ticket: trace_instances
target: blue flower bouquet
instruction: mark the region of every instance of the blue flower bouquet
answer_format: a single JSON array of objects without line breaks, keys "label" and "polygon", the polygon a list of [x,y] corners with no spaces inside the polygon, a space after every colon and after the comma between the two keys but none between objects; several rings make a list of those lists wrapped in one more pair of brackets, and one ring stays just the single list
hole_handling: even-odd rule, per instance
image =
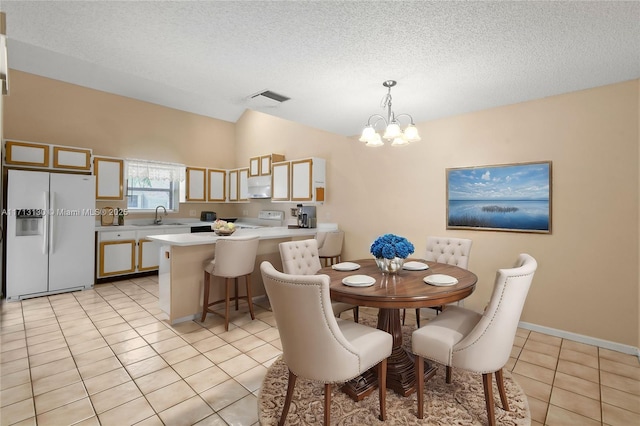
[{"label": "blue flower bouquet", "polygon": [[414,252],[414,248],[413,244],[403,237],[392,234],[386,234],[377,238],[370,247],[370,251],[376,259],[376,263],[383,273],[396,273],[401,270],[405,259]]}]

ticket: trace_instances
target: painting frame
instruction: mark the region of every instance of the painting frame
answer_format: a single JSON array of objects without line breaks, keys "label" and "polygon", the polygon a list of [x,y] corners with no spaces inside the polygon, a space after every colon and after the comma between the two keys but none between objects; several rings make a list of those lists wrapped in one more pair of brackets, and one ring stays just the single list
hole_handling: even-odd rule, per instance
[{"label": "painting frame", "polygon": [[450,168],[446,168],[446,229],[455,229],[552,234],[552,161],[536,161],[491,165]]}]

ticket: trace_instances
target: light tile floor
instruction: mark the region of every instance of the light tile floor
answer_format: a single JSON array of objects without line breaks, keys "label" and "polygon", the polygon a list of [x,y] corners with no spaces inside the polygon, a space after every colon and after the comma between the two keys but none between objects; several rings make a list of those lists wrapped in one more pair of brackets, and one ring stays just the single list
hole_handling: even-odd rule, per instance
[{"label": "light tile floor", "polygon": [[[256,320],[251,322],[245,304],[234,316],[229,331],[225,333],[222,319],[210,314],[204,324],[194,320],[170,327],[159,309],[157,276],[96,285],[96,289],[0,304],[0,425],[81,425],[165,425],[184,424],[213,425],[257,425],[257,394],[267,367],[281,354],[281,345],[273,316],[266,306],[256,306]],[[519,328],[508,367],[527,394],[534,425],[623,425],[640,424],[640,367],[637,357],[525,330]],[[407,324],[415,324],[415,317],[407,310]],[[363,315],[376,313],[361,309]]]}]

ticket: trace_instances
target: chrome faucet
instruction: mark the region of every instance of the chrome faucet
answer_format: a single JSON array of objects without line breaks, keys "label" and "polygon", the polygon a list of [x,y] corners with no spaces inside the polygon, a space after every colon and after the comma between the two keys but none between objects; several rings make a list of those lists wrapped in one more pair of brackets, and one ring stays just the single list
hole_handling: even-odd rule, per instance
[{"label": "chrome faucet", "polygon": [[154,224],[158,225],[162,224],[162,217],[158,218],[158,209],[161,208],[164,210],[164,215],[167,216],[167,212],[165,207],[161,205],[160,205],[156,207],[155,212],[155,217]]}]

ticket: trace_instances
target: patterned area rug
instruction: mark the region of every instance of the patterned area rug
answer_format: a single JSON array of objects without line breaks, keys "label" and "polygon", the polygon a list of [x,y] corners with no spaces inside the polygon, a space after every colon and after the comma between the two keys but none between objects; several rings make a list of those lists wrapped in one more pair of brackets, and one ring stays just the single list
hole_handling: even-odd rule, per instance
[{"label": "patterned area rug", "polygon": [[[453,384],[446,384],[444,374],[445,370],[444,366],[439,365],[435,376],[425,384],[425,418],[421,420],[416,417],[417,410],[415,393],[407,397],[401,397],[391,390],[387,390],[387,422],[378,421],[379,403],[377,390],[360,402],[355,402],[340,390],[340,385],[332,385],[331,412],[331,423],[341,425],[370,425],[374,424],[399,425],[487,425],[487,419],[481,375],[454,369]],[[298,378],[287,418],[286,425],[317,425],[323,422],[324,384]],[[276,425],[282,412],[287,387],[288,371],[284,362],[280,358],[268,370],[263,382],[258,401],[260,425]],[[501,425],[531,425],[531,419],[526,395],[508,371],[504,370],[505,386],[511,411],[507,412],[503,410],[494,378],[494,391],[496,422]],[[410,348],[410,334],[414,328],[403,325],[403,343]],[[360,322],[368,323],[372,320],[367,318]]]}]

